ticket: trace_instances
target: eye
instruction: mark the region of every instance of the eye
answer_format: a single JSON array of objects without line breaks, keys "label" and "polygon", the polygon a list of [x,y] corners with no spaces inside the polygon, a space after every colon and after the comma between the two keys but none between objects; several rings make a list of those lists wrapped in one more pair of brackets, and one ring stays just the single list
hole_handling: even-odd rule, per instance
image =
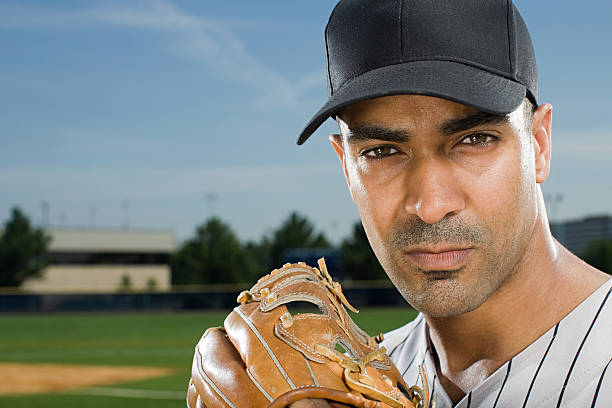
[{"label": "eye", "polygon": [[386,157],[391,156],[399,152],[397,149],[391,146],[379,146],[363,151],[360,155],[370,158],[377,159],[381,159]]},{"label": "eye", "polygon": [[470,145],[474,146],[479,147],[485,146],[493,142],[498,139],[496,137],[485,133],[473,133],[463,138],[460,144],[465,145]]}]

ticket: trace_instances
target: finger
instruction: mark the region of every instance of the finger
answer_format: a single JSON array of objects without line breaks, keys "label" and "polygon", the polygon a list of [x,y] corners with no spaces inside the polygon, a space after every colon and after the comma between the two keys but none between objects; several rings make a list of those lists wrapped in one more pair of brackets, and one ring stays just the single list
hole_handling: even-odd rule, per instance
[{"label": "finger", "polygon": [[203,403],[199,403],[199,399],[197,390],[191,379],[188,388],[187,399],[187,408],[204,408]]},{"label": "finger", "polygon": [[214,407],[259,407],[267,406],[272,399],[265,396],[249,376],[241,357],[227,338],[224,330],[220,328],[208,329],[196,347],[192,371],[192,380],[205,406]]},{"label": "finger", "polygon": [[307,361],[304,356],[274,334],[276,322],[280,321],[281,307],[264,313],[260,312],[258,304],[252,303],[237,308],[229,314],[224,323],[225,328],[232,342],[252,372],[253,377],[265,388],[270,395],[276,396],[300,387],[316,385],[318,380],[311,373],[313,368]]}]

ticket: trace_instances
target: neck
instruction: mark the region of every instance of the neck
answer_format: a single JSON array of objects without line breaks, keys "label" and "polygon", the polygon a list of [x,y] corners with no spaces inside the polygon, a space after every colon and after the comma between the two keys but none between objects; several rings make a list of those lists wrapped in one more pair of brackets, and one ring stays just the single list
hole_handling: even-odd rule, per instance
[{"label": "neck", "polygon": [[547,331],[601,285],[608,277],[579,260],[552,238],[542,202],[534,231],[523,258],[515,267],[512,273],[486,302],[475,310],[457,316],[442,318],[425,317],[429,326],[431,340],[434,347],[438,375],[452,399],[457,400]]}]

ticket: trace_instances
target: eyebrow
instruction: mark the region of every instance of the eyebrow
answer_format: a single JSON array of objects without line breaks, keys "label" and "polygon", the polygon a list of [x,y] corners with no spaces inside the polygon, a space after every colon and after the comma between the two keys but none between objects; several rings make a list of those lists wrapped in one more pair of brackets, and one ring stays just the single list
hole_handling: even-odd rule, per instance
[{"label": "eyebrow", "polygon": [[[410,132],[405,130],[391,129],[373,125],[361,124],[349,129],[346,139],[348,143],[354,143],[372,140],[380,140],[390,142],[400,143],[409,141],[411,137]],[[475,112],[467,116],[460,118],[448,120],[442,123],[439,128],[443,135],[447,136],[479,126],[487,124],[498,124],[509,123],[509,117],[505,114],[496,114],[479,111]]]},{"label": "eyebrow", "polygon": [[509,117],[505,114],[498,114],[476,111],[476,112],[465,117],[446,121],[439,127],[442,134],[448,136],[463,131],[468,130],[481,125],[492,124],[500,124],[509,123]]},{"label": "eyebrow", "polygon": [[374,125],[357,125],[349,130],[348,134],[346,136],[347,142],[352,143],[371,140],[373,139],[398,143],[409,141],[410,135],[407,131],[403,130],[389,129]]}]

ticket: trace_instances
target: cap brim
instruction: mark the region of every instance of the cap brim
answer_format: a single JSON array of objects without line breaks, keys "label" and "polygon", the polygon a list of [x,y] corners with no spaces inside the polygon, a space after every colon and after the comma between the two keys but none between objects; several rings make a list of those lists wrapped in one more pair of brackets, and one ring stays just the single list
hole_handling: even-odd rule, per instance
[{"label": "cap brim", "polygon": [[470,106],[484,112],[500,114],[506,114],[515,110],[522,102],[526,94],[525,86],[512,80],[472,66],[456,62],[433,60],[431,61],[417,61],[391,65],[369,71],[349,81],[333,94],[328,101],[312,118],[299,136],[297,144],[301,145],[322,123],[345,107],[364,100],[385,96],[401,94],[417,94],[439,97]]}]

